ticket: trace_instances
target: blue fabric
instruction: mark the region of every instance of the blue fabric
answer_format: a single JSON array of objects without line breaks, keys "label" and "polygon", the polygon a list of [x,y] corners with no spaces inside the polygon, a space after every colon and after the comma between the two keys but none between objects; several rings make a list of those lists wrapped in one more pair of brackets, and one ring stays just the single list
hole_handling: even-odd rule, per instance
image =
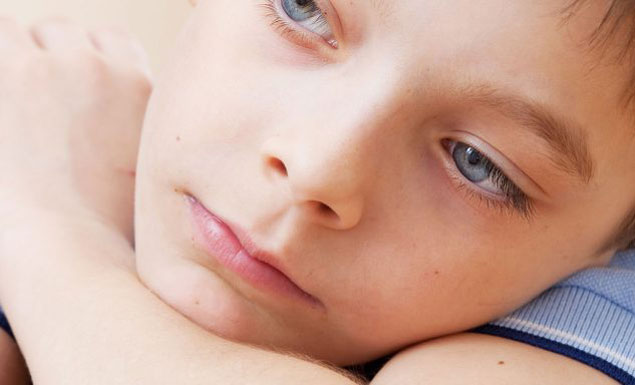
[{"label": "blue fabric", "polygon": [[623,384],[635,385],[635,250],[630,250],[616,255],[609,266],[584,270],[559,283],[525,306],[505,317],[475,330],[477,332],[509,338],[562,354],[591,366],[599,370]]},{"label": "blue fabric", "polygon": [[1,328],[6,331],[9,336],[14,339],[14,336],[7,319],[3,312],[1,308],[0,309],[0,328]]}]

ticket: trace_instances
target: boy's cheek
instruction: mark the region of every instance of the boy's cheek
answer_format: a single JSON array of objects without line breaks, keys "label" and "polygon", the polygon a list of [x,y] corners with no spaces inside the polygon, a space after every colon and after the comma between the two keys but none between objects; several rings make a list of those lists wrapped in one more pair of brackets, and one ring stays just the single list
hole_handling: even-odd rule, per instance
[{"label": "boy's cheek", "polygon": [[[244,18],[257,22],[252,26],[244,24],[242,17],[231,20],[226,14],[215,23],[195,23],[186,34],[184,54],[174,58],[177,62],[167,74],[162,89],[157,92],[150,110],[144,146],[148,150],[144,155],[140,175],[143,184],[152,185],[139,196],[149,202],[148,210],[163,213],[146,219],[139,235],[147,239],[139,245],[156,242],[146,238],[155,237],[157,242],[181,257],[188,247],[171,244],[170,234],[186,221],[177,221],[175,189],[184,188],[205,192],[227,207],[242,208],[234,215],[244,215],[245,223],[254,218],[244,199],[257,201],[262,194],[254,180],[247,187],[254,195],[244,196],[245,187],[238,183],[253,174],[245,165],[256,162],[260,144],[285,122],[291,112],[280,109],[290,103],[286,96],[302,87],[302,81],[288,82],[289,77],[276,77],[297,54],[273,34],[260,29],[268,26],[254,15]],[[478,324],[513,309],[554,282],[571,267],[538,260],[549,248],[545,245],[543,250],[516,242],[504,231],[484,231],[481,237],[452,241],[451,234],[475,234],[468,229],[446,233],[432,229],[425,237],[444,240],[425,251],[445,255],[445,264],[431,266],[411,265],[411,274],[402,272],[411,284],[409,290],[396,290],[406,279],[396,283],[379,280],[360,280],[360,286],[324,292],[331,295],[341,327],[361,346],[379,350],[409,342],[416,336],[423,338],[426,332],[447,333]],[[169,303],[199,323],[209,322],[209,329],[219,328],[230,334],[241,330],[217,321],[246,315],[236,303],[235,293],[211,278],[220,286],[203,289],[203,285],[194,284],[199,273],[173,274],[183,280],[170,281],[163,273],[151,273],[142,269],[143,279]],[[166,251],[158,247],[139,249],[140,261],[148,266],[154,263],[149,255]],[[379,334],[372,330],[382,330],[382,338],[371,342],[365,338]],[[195,299],[203,296],[207,289],[215,293],[197,304]],[[215,10],[220,13],[229,2],[218,1]],[[372,273],[395,276],[395,268]],[[244,335],[244,338],[258,340],[264,336]],[[425,293],[406,297],[399,293]],[[376,313],[368,312],[370,308],[381,309]],[[452,249],[462,242],[466,247]],[[499,247],[502,239],[509,246]],[[356,293],[346,297],[340,293]],[[206,63],[197,66],[188,63]]]}]

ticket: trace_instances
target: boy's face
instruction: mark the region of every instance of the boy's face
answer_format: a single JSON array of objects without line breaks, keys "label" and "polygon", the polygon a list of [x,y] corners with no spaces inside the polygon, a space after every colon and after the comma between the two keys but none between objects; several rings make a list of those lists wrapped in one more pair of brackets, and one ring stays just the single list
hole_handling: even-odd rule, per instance
[{"label": "boy's face", "polygon": [[[627,70],[603,62],[585,45],[603,13],[604,2],[591,2],[565,25],[560,12],[567,2],[488,0],[477,1],[301,0],[212,0],[200,2],[152,99],[145,127],[139,165],[137,215],[138,270],[145,283],[169,304],[204,327],[229,338],[301,352],[342,365],[365,361],[421,340],[470,328],[513,310],[574,271],[607,262],[613,250],[605,247],[633,204],[635,187],[633,139],[627,115],[618,106]],[[247,232],[257,246],[274,256],[276,264],[296,285],[315,299],[314,303],[267,288],[244,278],[205,251],[200,218],[185,195],[191,194],[212,213]]]}]

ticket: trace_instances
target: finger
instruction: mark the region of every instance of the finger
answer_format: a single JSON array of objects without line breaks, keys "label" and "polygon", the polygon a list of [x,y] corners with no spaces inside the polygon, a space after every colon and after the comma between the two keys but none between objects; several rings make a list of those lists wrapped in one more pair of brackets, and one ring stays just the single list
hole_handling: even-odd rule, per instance
[{"label": "finger", "polygon": [[35,48],[35,45],[26,30],[19,25],[15,20],[8,18],[0,17],[0,50],[17,50],[22,49]]},{"label": "finger", "polygon": [[123,65],[132,66],[141,71],[150,78],[151,72],[148,57],[143,47],[139,41],[125,32],[114,29],[101,29],[89,33],[95,48],[108,58]]},{"label": "finger", "polygon": [[62,20],[50,20],[34,25],[31,31],[34,41],[43,49],[52,51],[67,50],[72,50],[88,48],[92,48],[92,43],[87,33],[82,27]]}]

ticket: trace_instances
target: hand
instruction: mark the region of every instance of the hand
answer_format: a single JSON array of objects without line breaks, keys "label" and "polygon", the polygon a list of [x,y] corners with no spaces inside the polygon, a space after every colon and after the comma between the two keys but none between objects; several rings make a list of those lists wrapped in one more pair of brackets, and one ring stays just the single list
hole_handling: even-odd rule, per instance
[{"label": "hand", "polygon": [[139,44],[124,34],[107,30],[90,33],[72,24],[60,21],[50,21],[37,25],[29,32],[8,19],[0,19],[0,173],[3,181],[0,187],[0,228],[22,221],[36,221],[39,214],[51,211],[62,216],[88,215],[113,226],[132,240],[134,175],[139,137],[146,106],[151,90],[145,55]]}]

